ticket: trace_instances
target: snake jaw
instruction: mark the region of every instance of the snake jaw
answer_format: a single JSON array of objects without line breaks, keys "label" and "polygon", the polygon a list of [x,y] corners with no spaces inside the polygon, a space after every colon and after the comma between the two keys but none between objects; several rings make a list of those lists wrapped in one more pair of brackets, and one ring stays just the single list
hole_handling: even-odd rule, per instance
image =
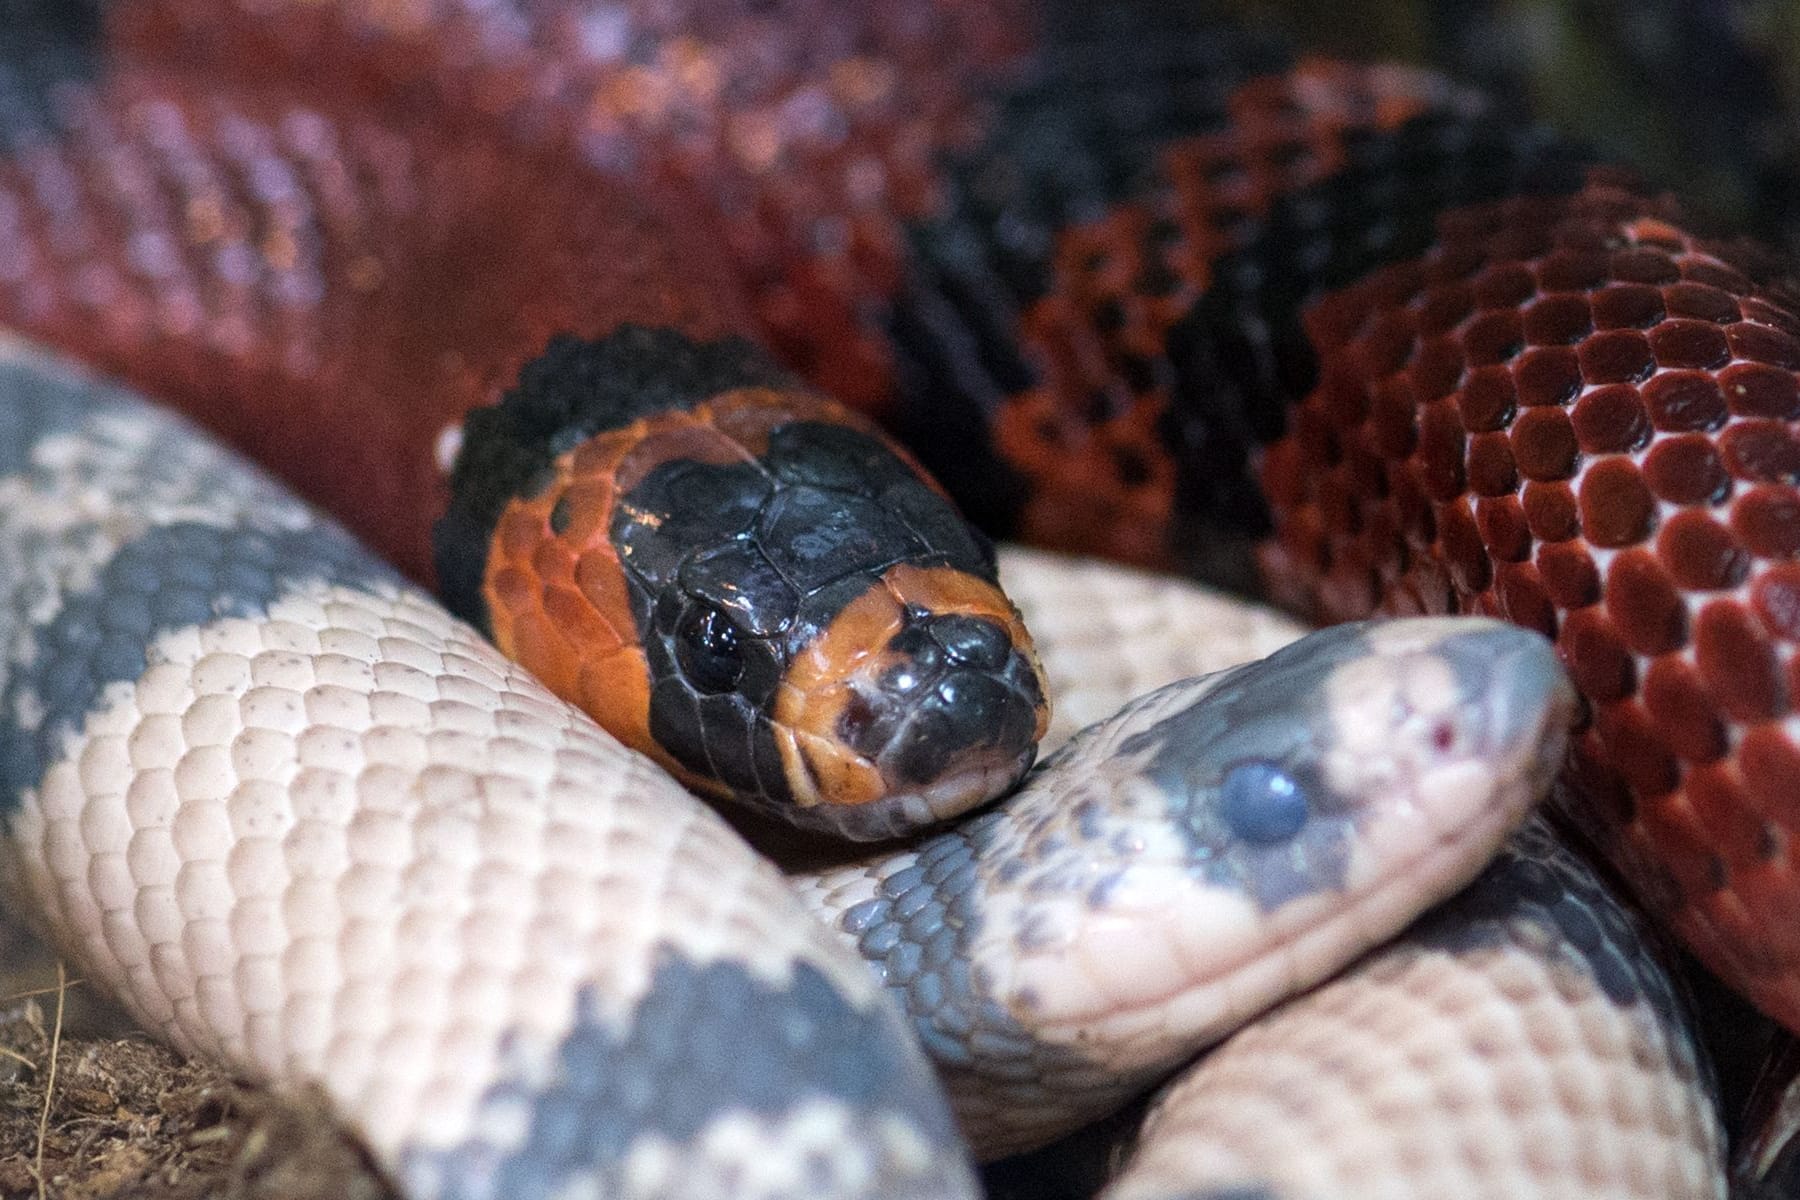
[{"label": "snake jaw", "polygon": [[[816,791],[809,797],[796,792],[799,804],[828,806],[833,812],[831,828],[840,836],[859,841],[877,841],[950,820],[1009,790],[1028,770],[1035,756],[1035,745],[1029,745],[1010,759],[994,756],[932,781],[928,787],[883,790],[877,797],[861,804],[836,803]],[[806,761],[832,761],[843,753],[838,746],[798,735],[792,737],[785,731],[777,731],[777,744],[782,746],[784,755],[792,754]],[[813,767],[807,766],[808,778],[813,778]],[[869,765],[870,773],[878,777],[880,773]]]}]

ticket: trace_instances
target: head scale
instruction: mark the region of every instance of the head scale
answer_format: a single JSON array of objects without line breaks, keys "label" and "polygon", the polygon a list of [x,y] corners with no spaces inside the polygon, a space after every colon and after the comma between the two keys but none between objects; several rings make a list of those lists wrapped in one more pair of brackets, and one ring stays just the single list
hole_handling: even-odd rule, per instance
[{"label": "head scale", "polygon": [[[699,345],[668,331],[625,330],[596,344],[559,339],[498,408],[471,421],[457,473],[475,479],[477,463],[511,461],[512,487],[448,516],[438,536],[447,588],[460,592],[500,645],[629,744],[652,755],[696,789],[735,797],[793,822],[856,837],[884,837],[957,814],[1008,787],[1029,765],[1047,718],[1042,679],[1028,635],[996,583],[993,550],[903,452],[856,415],[804,391],[738,341]],[[540,426],[521,438],[525,414]]]}]

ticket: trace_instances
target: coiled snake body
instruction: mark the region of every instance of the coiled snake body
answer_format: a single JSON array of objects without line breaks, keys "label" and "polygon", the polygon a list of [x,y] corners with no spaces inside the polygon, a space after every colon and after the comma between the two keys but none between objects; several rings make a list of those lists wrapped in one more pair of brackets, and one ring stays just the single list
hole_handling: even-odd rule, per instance
[{"label": "coiled snake body", "polygon": [[[410,1192],[421,1196],[684,1195],[965,1195],[968,1169],[940,1097],[877,983],[826,925],[846,931],[932,1049],[968,1136],[988,1155],[1032,1146],[1097,1116],[1274,1002],[1324,976],[1475,873],[1547,785],[1574,698],[1545,645],[1523,632],[1483,620],[1339,626],[1247,666],[1162,688],[1086,733],[1001,808],[917,846],[796,880],[815,923],[767,865],[647,761],[628,753],[331,527],[172,417],[16,344],[3,364],[9,456],[0,550],[6,554],[10,892],[153,1030],[264,1078],[321,1085]],[[1689,1156],[1708,1136],[1702,1119],[1674,1147]]]},{"label": "coiled snake body", "polygon": [[[753,334],[809,382],[896,429],[965,507],[997,529],[1140,561],[1226,569],[1253,545],[1274,595],[1318,618],[1458,610],[1500,615],[1554,637],[1586,703],[1574,740],[1575,812],[1665,922],[1772,1016],[1795,1025],[1788,794],[1800,768],[1789,712],[1800,324],[1774,266],[1748,248],[1689,235],[1673,205],[1550,136],[1505,129],[1471,96],[1412,72],[1303,64],[1157,5],[792,5],[404,7],[151,0],[109,13],[101,33],[57,26],[9,65],[23,99],[3,175],[0,319],[178,405],[322,502],[551,685],[694,785],[753,793],[794,819],[874,836],[966,807],[1019,774],[1043,725],[1041,673],[979,543],[961,544],[874,432],[727,338]],[[907,553],[851,550],[859,533],[827,538],[800,573],[774,535],[819,496],[902,517]],[[878,1153],[827,1159],[835,1180],[888,1169],[932,1189],[941,1118],[920,1098],[879,1119]],[[449,1145],[477,1110],[556,1078],[555,1054],[522,1038],[507,1091],[434,1100],[448,1113],[424,1143]],[[943,701],[930,739],[879,707],[926,658],[945,664],[924,690]],[[658,532],[679,513],[730,552],[666,563]],[[1015,1148],[1080,1119],[1073,1111],[994,1135],[959,1091],[959,1112],[994,1149]],[[64,731],[33,693],[27,787]],[[553,1036],[592,968],[559,951]],[[841,882],[865,924],[904,901],[878,883]],[[420,1188],[460,1194],[440,1160],[395,1148]],[[201,1018],[141,1000],[160,1025],[202,1046]],[[796,423],[840,457],[785,466]],[[749,503],[715,470],[744,462],[771,483]],[[636,654],[630,687],[591,686],[592,665]],[[233,1055],[302,1062],[248,1025]],[[822,1145],[838,1117],[795,1109],[779,1118]],[[678,1190],[663,1148],[630,1178]],[[852,1011],[864,995],[841,968],[816,968]],[[793,984],[811,949],[774,962],[760,980]],[[70,875],[59,887],[69,914],[93,910]],[[917,786],[907,801],[871,810],[895,778]],[[967,723],[948,698],[971,694],[991,720]],[[414,980],[387,1000],[399,1014],[431,989]],[[921,765],[917,748],[949,739],[965,749]],[[1174,1064],[1145,1056],[1128,1068],[1144,1081]],[[487,1146],[449,1162],[521,1161]],[[597,379],[641,385],[618,402]],[[139,950],[145,980],[172,968]]]}]

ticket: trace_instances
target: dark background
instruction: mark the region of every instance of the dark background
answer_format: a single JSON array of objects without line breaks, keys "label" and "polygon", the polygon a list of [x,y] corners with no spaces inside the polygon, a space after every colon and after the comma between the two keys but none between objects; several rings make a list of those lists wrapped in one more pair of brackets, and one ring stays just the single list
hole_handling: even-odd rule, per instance
[{"label": "dark background", "polygon": [[1591,142],[1611,160],[1627,162],[1682,195],[1707,221],[1800,251],[1800,0],[1689,0],[1305,0],[1220,0],[1221,6],[1246,23],[1279,31],[1298,47],[1364,59],[1389,58],[1436,66],[1499,97],[1509,108]]}]

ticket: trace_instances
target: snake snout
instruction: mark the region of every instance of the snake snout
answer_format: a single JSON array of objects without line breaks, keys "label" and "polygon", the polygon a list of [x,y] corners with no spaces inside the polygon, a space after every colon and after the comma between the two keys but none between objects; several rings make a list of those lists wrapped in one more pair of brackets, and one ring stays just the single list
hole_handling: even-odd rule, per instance
[{"label": "snake snout", "polygon": [[1457,634],[1445,640],[1437,652],[1451,668],[1462,696],[1454,710],[1462,714],[1479,753],[1512,760],[1522,753],[1534,752],[1547,737],[1557,735],[1571,723],[1577,702],[1573,687],[1551,643],[1536,633],[1516,627],[1483,623],[1485,628]]},{"label": "snake snout", "polygon": [[1044,688],[1029,648],[1016,645],[1008,628],[986,617],[908,609],[903,628],[850,680],[851,700],[840,711],[832,733],[843,750],[871,766],[889,797],[913,797],[937,817],[947,817],[981,802],[1010,784],[1031,763],[1042,728]]},{"label": "snake snout", "polygon": [[1494,804],[1521,813],[1540,797],[1563,753],[1577,698],[1549,642],[1534,632],[1492,618],[1432,616],[1366,623],[1363,636],[1374,653],[1347,662],[1328,684],[1334,718],[1333,768],[1342,791],[1399,789],[1418,806],[1436,806],[1442,822]]},{"label": "snake snout", "polygon": [[918,697],[916,704],[901,700],[894,722],[875,721],[844,731],[850,744],[902,787],[919,788],[962,773],[971,765],[1012,763],[1035,746],[1044,696],[1034,663],[1013,644],[1007,630],[992,620],[955,613],[922,616],[889,644],[902,659],[882,672],[880,688],[894,697]]},{"label": "snake snout", "polygon": [[1032,641],[1009,601],[990,583],[960,571],[893,568],[836,616],[822,636],[795,657],[772,711],[792,787],[806,819],[854,837],[882,837],[959,814],[1003,792],[1027,771],[1048,721],[1045,684]]}]

